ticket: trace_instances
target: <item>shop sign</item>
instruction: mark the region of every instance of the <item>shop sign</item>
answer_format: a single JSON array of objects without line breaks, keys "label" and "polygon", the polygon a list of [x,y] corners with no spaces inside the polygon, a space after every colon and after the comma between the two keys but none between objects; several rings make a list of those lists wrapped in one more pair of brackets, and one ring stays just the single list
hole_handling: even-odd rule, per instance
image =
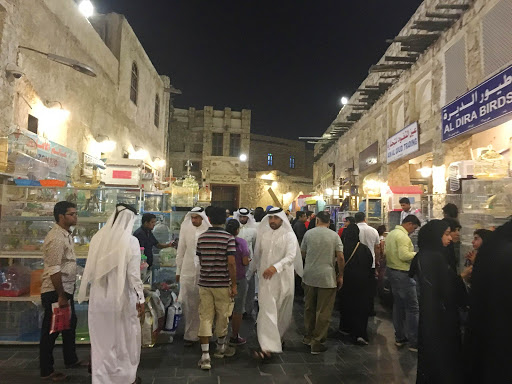
[{"label": "shop sign", "polygon": [[442,110],[442,141],[445,141],[469,131],[489,122],[497,119],[508,113],[512,112],[512,65],[506,69],[479,85],[453,102],[445,106]]},{"label": "shop sign", "polygon": [[59,144],[48,140],[33,133],[25,130],[24,133],[35,141],[37,145],[37,151],[36,158],[48,164],[50,168],[50,177],[66,180],[70,178],[72,170],[78,162],[78,153],[75,151]]},{"label": "shop sign", "polygon": [[403,129],[391,137],[387,141],[387,162],[388,164],[405,156],[415,152],[419,150],[419,134],[418,123],[414,122]]},{"label": "shop sign", "polygon": [[363,172],[378,162],[378,142],[376,142],[371,145],[362,151],[359,156],[359,172]]}]

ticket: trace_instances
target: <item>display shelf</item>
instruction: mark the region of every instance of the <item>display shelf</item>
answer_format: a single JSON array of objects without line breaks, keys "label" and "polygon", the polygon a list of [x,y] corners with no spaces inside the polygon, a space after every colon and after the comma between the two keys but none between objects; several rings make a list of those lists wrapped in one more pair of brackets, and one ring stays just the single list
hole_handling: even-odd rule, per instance
[{"label": "display shelf", "polygon": [[[55,220],[53,216],[3,216],[1,220],[6,222],[25,221],[49,221],[54,222]],[[108,219],[108,217],[96,217],[78,216],[78,224],[96,224],[105,223]]]},{"label": "display shelf", "polygon": [[[17,186],[5,183],[0,188],[0,265],[7,278],[9,268],[18,268],[30,274],[30,279],[39,279],[39,275],[31,272],[42,269],[43,252],[41,248],[48,231],[53,227],[55,220],[51,214],[55,203],[66,200],[77,204],[78,222],[73,231],[77,264],[83,267],[88,254],[88,244],[93,236],[107,221],[119,202],[130,203],[140,210],[143,206],[143,190],[135,188],[103,187],[95,189],[72,187],[55,187]],[[6,345],[21,344],[37,344],[40,336],[41,297],[27,294],[19,297],[0,297],[0,344]],[[77,344],[85,344],[89,343],[87,316],[87,305],[74,304],[78,320],[76,339]],[[31,285],[38,282],[30,280]]]},{"label": "display shelf", "polygon": [[0,302],[36,302],[40,303],[41,299],[39,295],[36,296],[24,295],[23,296],[11,297],[4,296],[0,296]]},{"label": "display shelf", "polygon": [[[16,251],[0,251],[0,258],[15,258],[38,259],[42,259],[43,257],[43,252],[41,251],[36,251],[30,252],[24,251],[20,252]],[[86,259],[89,253],[85,252],[75,252],[76,258],[79,259]]]}]

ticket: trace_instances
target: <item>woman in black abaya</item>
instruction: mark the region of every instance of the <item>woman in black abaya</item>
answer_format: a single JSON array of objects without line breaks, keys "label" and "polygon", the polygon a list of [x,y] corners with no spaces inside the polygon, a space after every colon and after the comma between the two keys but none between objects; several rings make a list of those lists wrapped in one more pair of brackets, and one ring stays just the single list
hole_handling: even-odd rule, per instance
[{"label": "woman in black abaya", "polygon": [[364,345],[368,344],[367,326],[369,313],[368,300],[371,290],[371,279],[373,278],[372,267],[373,258],[370,250],[363,244],[359,242],[359,227],[355,224],[350,224],[343,232],[343,241],[345,262],[345,266],[343,278],[343,286],[340,291],[340,310],[341,314],[340,331],[350,334],[354,342],[358,344]]},{"label": "woman in black abaya", "polygon": [[433,220],[422,227],[419,233],[418,240],[419,251],[412,261],[410,275],[418,277],[420,290],[419,301],[420,315],[419,319],[417,384],[429,383],[436,384],[456,384],[461,383],[463,373],[461,339],[458,308],[466,304],[466,291],[461,278],[449,264],[446,255],[446,247],[451,241],[449,224],[440,220]]}]

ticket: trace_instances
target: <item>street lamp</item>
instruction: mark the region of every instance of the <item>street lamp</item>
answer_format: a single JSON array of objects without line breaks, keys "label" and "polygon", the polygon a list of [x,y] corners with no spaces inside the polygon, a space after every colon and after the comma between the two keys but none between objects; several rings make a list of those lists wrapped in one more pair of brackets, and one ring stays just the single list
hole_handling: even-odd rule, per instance
[{"label": "street lamp", "polygon": [[78,7],[83,16],[87,18],[91,17],[94,13],[94,7],[90,0],[84,0],[80,2],[79,7]]},{"label": "street lamp", "polygon": [[343,106],[347,105],[349,101],[347,97],[343,96],[341,99],[341,103]]},{"label": "street lamp", "polygon": [[240,161],[244,162],[247,161],[247,155],[245,154],[241,154],[239,158],[240,160]]},{"label": "street lamp", "polygon": [[91,67],[76,60],[69,58],[53,54],[40,51],[33,48],[28,47],[24,46],[18,46],[19,49],[24,49],[38,53],[45,56],[48,60],[54,61],[72,68],[77,71],[92,77],[96,77],[95,71]]}]

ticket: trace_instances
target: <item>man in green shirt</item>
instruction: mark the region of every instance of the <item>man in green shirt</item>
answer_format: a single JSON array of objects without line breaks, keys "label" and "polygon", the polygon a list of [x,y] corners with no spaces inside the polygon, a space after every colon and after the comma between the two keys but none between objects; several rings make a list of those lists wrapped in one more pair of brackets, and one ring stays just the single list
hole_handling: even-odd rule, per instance
[{"label": "man in green shirt", "polygon": [[415,255],[414,247],[409,235],[413,233],[421,224],[418,218],[413,215],[408,215],[403,220],[401,225],[397,225],[395,229],[390,232],[386,238],[385,251],[386,255],[387,276],[390,282],[394,300],[393,307],[393,322],[395,330],[395,344],[400,347],[406,342],[409,341],[409,350],[417,352],[419,309],[415,280],[410,278],[408,274],[411,262]]}]

